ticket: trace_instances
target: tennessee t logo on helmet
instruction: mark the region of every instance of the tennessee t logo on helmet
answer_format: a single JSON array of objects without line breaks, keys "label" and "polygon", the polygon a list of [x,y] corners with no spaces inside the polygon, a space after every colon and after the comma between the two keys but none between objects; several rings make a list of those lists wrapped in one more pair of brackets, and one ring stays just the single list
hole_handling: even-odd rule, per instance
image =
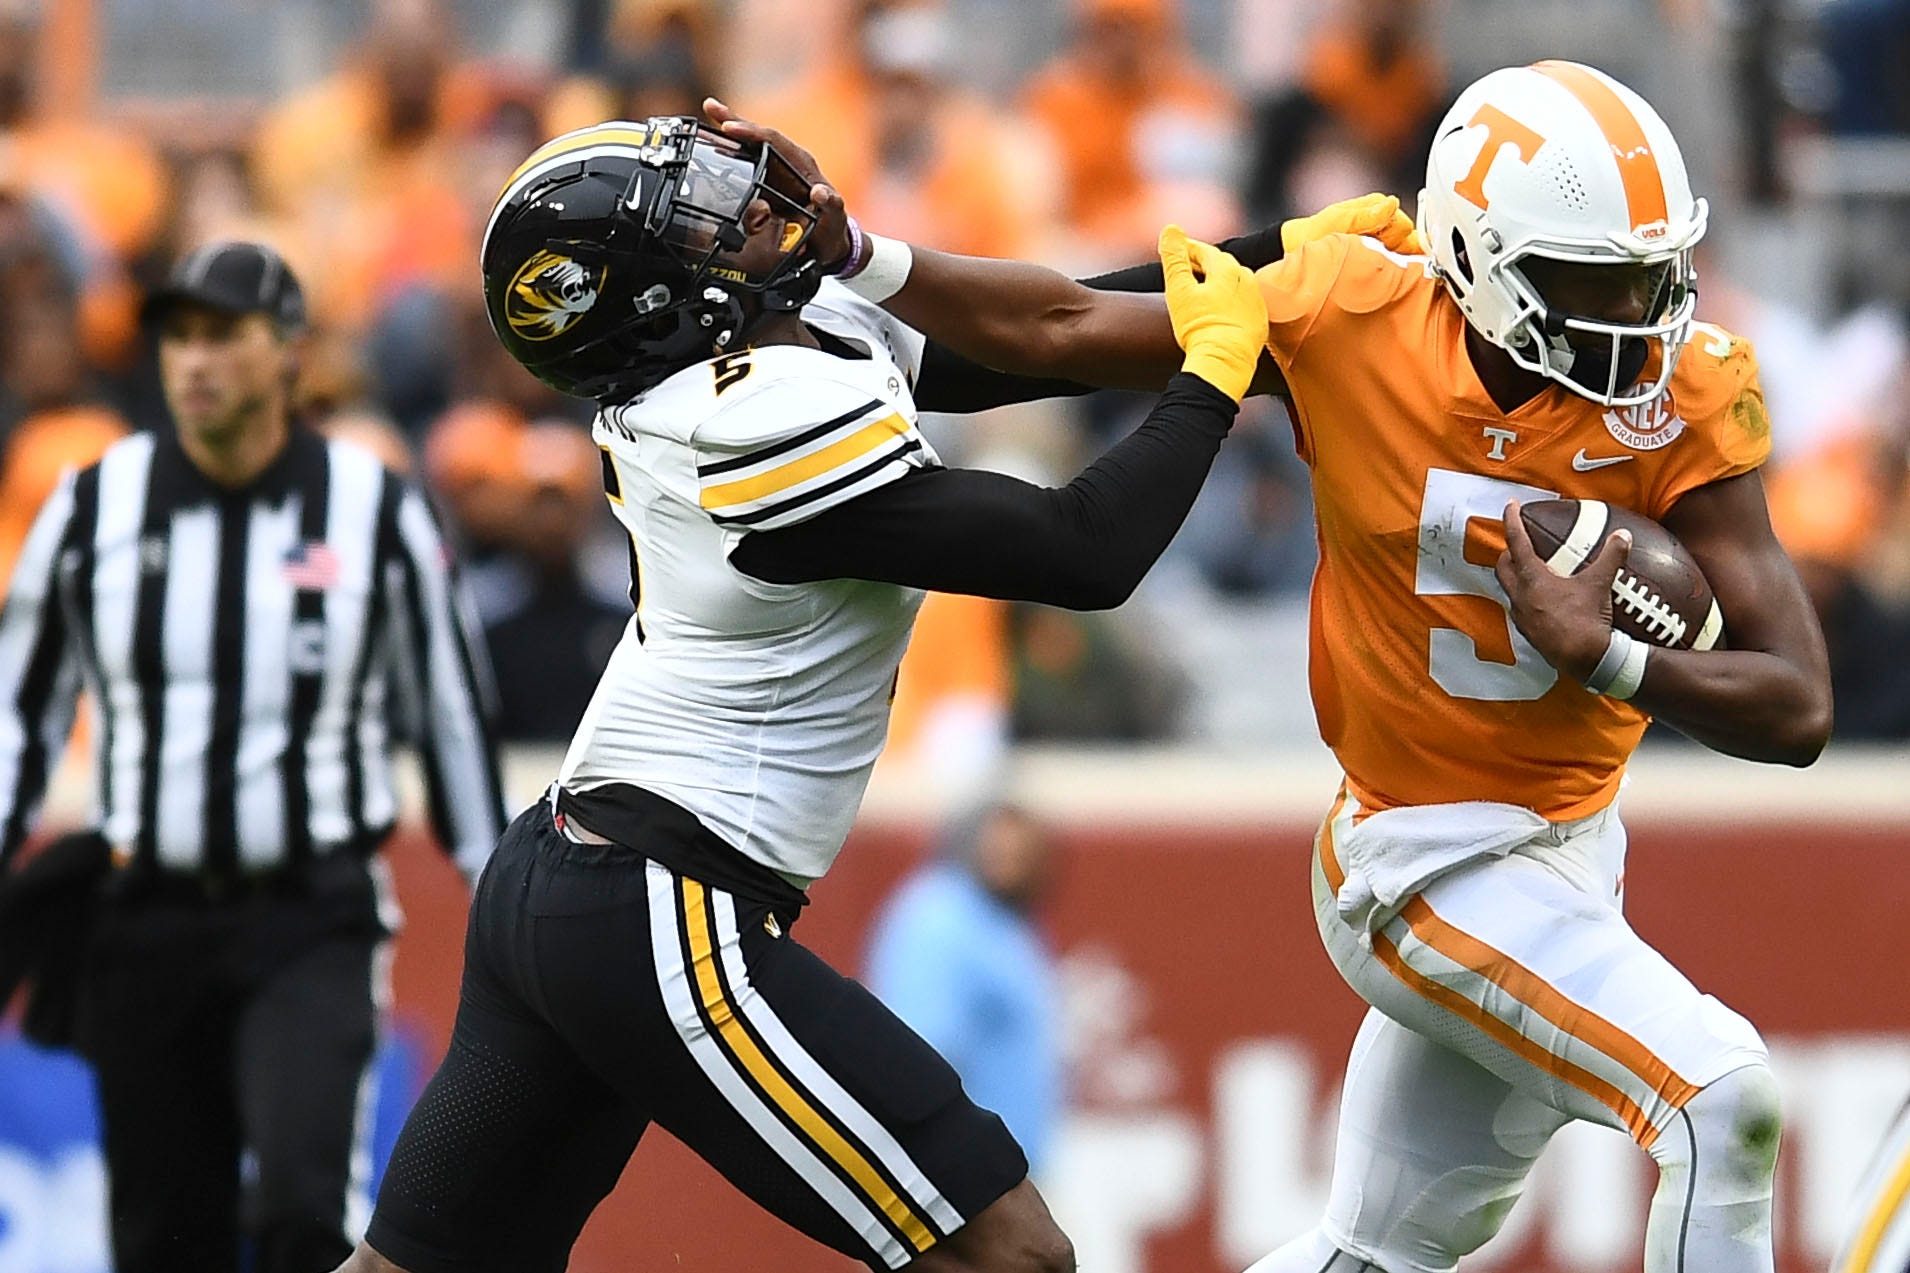
[{"label": "tennessee t logo on helmet", "polygon": [[1483,210],[1489,209],[1489,199],[1484,188],[1485,177],[1508,143],[1516,146],[1521,162],[1530,163],[1545,141],[1543,137],[1490,103],[1483,103],[1468,122],[1468,127],[1482,125],[1487,129],[1486,140],[1471,168],[1464,177],[1453,185],[1453,191]]},{"label": "tennessee t logo on helmet", "polygon": [[[1667,125],[1645,100],[1599,71],[1575,63],[1550,61],[1488,73],[1461,94],[1436,131],[1420,201],[1420,234],[1446,287],[1475,331],[1508,353],[1518,365],[1605,406],[1637,405],[1657,398],[1669,383],[1692,327],[1695,305],[1693,250],[1705,231],[1707,204],[1693,195],[1679,148]],[[1566,312],[1546,298],[1523,265],[1533,261],[1648,268],[1650,297],[1641,321],[1619,322]]]}]

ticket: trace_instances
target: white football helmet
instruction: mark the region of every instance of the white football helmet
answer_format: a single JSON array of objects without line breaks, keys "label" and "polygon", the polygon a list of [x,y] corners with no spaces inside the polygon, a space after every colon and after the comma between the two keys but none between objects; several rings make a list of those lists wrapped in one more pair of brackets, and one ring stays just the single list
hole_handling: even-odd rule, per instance
[{"label": "white football helmet", "polygon": [[[1419,232],[1440,274],[1473,328],[1524,366],[1593,401],[1615,406],[1642,404],[1660,395],[1689,336],[1695,307],[1693,249],[1706,229],[1707,203],[1693,197],[1682,155],[1667,125],[1644,99],[1600,71],[1572,62],[1547,61],[1493,72],[1467,87],[1440,123],[1428,157],[1427,184],[1419,199]],[[1662,266],[1648,320],[1632,326],[1554,311],[1520,267],[1531,256],[1571,262]],[[1639,380],[1657,353],[1656,375]]]}]

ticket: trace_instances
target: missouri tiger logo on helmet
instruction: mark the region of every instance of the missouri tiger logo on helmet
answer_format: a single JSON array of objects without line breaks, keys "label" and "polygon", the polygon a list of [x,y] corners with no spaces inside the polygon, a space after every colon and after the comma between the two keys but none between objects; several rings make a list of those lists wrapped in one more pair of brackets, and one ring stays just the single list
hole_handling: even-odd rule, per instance
[{"label": "missouri tiger logo on helmet", "polygon": [[797,310],[814,295],[823,268],[808,244],[817,213],[808,203],[810,186],[773,147],[740,141],[683,115],[637,121],[613,120],[564,134],[539,146],[514,173],[493,207],[480,250],[487,318],[513,359],[558,391],[605,402],[628,400],[681,369],[744,343],[766,315]]},{"label": "missouri tiger logo on helmet", "polygon": [[511,280],[505,304],[506,321],[513,331],[527,341],[545,341],[564,334],[597,304],[606,272],[603,266],[593,267],[545,248],[536,252],[525,261]]}]

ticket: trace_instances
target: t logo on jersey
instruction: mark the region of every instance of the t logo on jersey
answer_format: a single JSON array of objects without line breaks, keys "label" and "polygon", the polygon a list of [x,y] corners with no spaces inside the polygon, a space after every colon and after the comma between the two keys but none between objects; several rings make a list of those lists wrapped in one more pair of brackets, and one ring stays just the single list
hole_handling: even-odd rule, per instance
[{"label": "t logo on jersey", "polygon": [[1509,143],[1517,147],[1520,160],[1529,164],[1545,141],[1543,137],[1490,104],[1482,104],[1468,123],[1468,127],[1485,126],[1487,130],[1486,140],[1467,175],[1453,185],[1455,192],[1482,210],[1489,208],[1489,200],[1484,189],[1484,180],[1504,145]]},{"label": "t logo on jersey", "polygon": [[549,340],[563,334],[595,306],[605,276],[602,266],[593,267],[548,250],[541,250],[532,255],[516,272],[505,299],[505,317],[512,331],[527,341]]},{"label": "t logo on jersey", "polygon": [[1518,434],[1512,430],[1486,426],[1482,431],[1484,436],[1491,441],[1491,448],[1487,458],[1497,461],[1504,461],[1508,458],[1504,447],[1518,440]]}]

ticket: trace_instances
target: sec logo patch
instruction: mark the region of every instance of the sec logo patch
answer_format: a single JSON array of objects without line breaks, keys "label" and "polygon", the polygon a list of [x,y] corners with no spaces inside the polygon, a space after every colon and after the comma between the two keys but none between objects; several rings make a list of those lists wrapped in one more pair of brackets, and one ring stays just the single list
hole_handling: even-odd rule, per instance
[{"label": "sec logo patch", "polygon": [[1635,450],[1651,451],[1663,448],[1680,436],[1687,426],[1685,421],[1677,413],[1668,393],[1646,403],[1608,410],[1603,418],[1608,430],[1617,441]]}]

